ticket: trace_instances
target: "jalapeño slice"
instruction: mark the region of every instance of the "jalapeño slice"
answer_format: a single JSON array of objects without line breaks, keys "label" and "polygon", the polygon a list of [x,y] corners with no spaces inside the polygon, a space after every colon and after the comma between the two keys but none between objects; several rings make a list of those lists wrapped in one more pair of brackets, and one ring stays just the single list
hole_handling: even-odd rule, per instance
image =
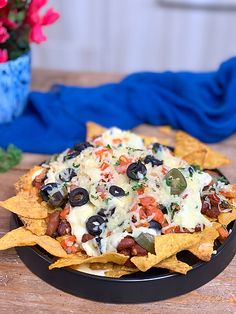
[{"label": "jalape\u00f1o slice", "polygon": [[186,179],[185,178],[181,172],[176,168],[173,168],[167,173],[165,177],[166,183],[171,189],[171,195],[179,195],[186,189],[187,185]]},{"label": "jalape\u00f1o slice", "polygon": [[135,240],[138,244],[149,252],[153,254],[155,254],[154,237],[154,236],[148,233],[143,233],[142,231],[139,236],[135,238]]}]

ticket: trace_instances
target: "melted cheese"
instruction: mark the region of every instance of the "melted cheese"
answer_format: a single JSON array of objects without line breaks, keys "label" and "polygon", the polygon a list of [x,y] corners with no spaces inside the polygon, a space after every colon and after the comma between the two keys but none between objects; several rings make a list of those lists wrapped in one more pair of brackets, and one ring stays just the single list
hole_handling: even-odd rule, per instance
[{"label": "melted cheese", "polygon": [[[51,162],[45,183],[59,182],[59,173],[68,168],[73,168],[77,175],[67,185],[68,192],[75,186],[85,188],[89,194],[89,201],[86,205],[72,208],[67,218],[72,228],[72,234],[76,236],[77,241],[82,249],[90,256],[95,256],[108,251],[115,252],[118,244],[128,234],[135,238],[142,232],[158,235],[160,231],[144,227],[136,227],[136,223],[140,223],[139,210],[138,206],[135,212],[130,210],[138,205],[139,196],[137,190],[140,184],[146,188],[142,197],[151,196],[155,198],[158,204],[161,204],[169,209],[172,203],[177,203],[180,207],[179,211],[172,213],[168,212],[165,217],[169,225],[178,225],[181,227],[191,229],[198,225],[210,225],[210,221],[201,214],[201,195],[203,187],[209,184],[211,180],[211,175],[201,172],[194,172],[191,178],[188,169],[189,165],[181,159],[172,155],[168,149],[163,148],[154,153],[150,147],[145,148],[141,137],[126,131],[122,131],[116,128],[111,128],[93,142],[95,147],[90,147],[84,150],[75,158],[63,160],[68,151],[61,154],[56,161]],[[122,172],[118,171],[120,162],[120,157],[125,156],[130,162],[135,162],[139,160],[143,160],[148,155],[152,155],[156,158],[163,161],[163,165],[152,167],[151,163],[146,164],[147,173],[145,177],[141,174],[139,176],[139,181],[134,181],[128,178],[126,171]],[[82,235],[89,232],[86,229],[86,222],[88,218],[98,213],[99,210],[104,209],[107,211],[111,210],[115,208],[114,214],[107,218],[106,226],[100,235],[101,239],[99,246],[95,238],[85,243],[81,243]],[[187,181],[187,187],[181,195],[171,195],[170,191],[170,187],[166,185],[165,174],[173,168],[179,168]],[[121,187],[125,192],[125,196],[121,197],[114,197],[109,192],[110,185],[115,185]],[[105,161],[108,165],[107,169],[102,170],[102,165]],[[101,156],[98,154],[101,149],[106,150],[105,154]],[[136,222],[131,221],[135,216]],[[96,140],[100,146],[96,147]],[[149,221],[154,217],[149,216]]]},{"label": "melted cheese", "polygon": [[82,206],[72,208],[70,212],[67,217],[67,219],[69,222],[71,226],[72,232],[72,234],[76,236],[78,242],[81,243],[81,240],[84,233],[87,233],[86,226],[86,222],[89,217],[95,214],[95,207],[88,203]]}]

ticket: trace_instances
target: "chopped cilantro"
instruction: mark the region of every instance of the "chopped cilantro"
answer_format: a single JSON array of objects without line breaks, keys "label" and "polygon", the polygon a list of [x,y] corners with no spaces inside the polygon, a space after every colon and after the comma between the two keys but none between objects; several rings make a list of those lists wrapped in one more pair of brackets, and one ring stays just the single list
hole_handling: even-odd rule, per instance
[{"label": "chopped cilantro", "polygon": [[107,149],[111,149],[111,147],[108,143],[106,146]]},{"label": "chopped cilantro", "polygon": [[108,198],[104,200],[105,205],[107,206],[108,205],[110,200],[112,199]]},{"label": "chopped cilantro", "polygon": [[135,191],[138,189],[142,189],[143,188],[143,184],[139,182],[137,182],[132,186],[132,190]]},{"label": "chopped cilantro", "polygon": [[194,170],[195,171],[202,172],[200,166],[196,165],[191,165],[191,166]]},{"label": "chopped cilantro", "polygon": [[1,147],[0,150],[0,172],[5,172],[9,170],[13,167],[19,163],[22,157],[22,152],[12,144],[11,144],[6,148],[8,149],[4,150]]},{"label": "chopped cilantro", "polygon": [[120,165],[120,161],[118,159],[115,164],[115,166],[119,166]]},{"label": "chopped cilantro", "polygon": [[229,183],[229,181],[223,176],[222,176],[216,180],[226,184],[227,186]]},{"label": "chopped cilantro", "polygon": [[76,168],[80,167],[80,164],[77,164],[73,163],[73,167]]},{"label": "chopped cilantro", "polygon": [[90,194],[91,198],[97,200],[98,198],[99,197],[92,194]]}]

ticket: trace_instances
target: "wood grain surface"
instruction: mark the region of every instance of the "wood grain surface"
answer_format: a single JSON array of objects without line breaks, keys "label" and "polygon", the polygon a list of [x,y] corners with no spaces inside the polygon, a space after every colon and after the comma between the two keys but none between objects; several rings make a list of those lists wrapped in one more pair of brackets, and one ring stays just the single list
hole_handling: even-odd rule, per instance
[{"label": "wood grain surface", "polygon": [[[164,301],[134,305],[119,305],[99,303],[79,298],[65,293],[47,284],[33,274],[26,268],[17,255],[14,249],[5,250],[0,252],[0,314],[11,313],[77,313],[131,313],[135,314],[144,313],[166,313],[170,314],[183,313],[236,313],[236,257],[222,273],[210,282],[202,287],[185,295]],[[39,71],[34,71],[33,87],[37,89],[46,89],[53,83],[66,83],[76,85],[93,85],[105,83],[107,81],[115,81],[120,79],[119,75],[85,73],[81,74],[57,72]],[[28,169],[45,159],[46,155],[24,154],[22,162],[16,167],[10,171],[0,175],[0,201],[14,195],[14,182]],[[231,166],[227,166],[222,169],[223,173],[232,181],[236,182],[236,134],[225,141],[212,146],[218,150],[225,153],[232,161]],[[9,230],[9,221],[10,213],[0,207],[0,237]],[[151,135],[158,135],[155,127],[143,125],[134,130],[138,133],[143,133]]]}]

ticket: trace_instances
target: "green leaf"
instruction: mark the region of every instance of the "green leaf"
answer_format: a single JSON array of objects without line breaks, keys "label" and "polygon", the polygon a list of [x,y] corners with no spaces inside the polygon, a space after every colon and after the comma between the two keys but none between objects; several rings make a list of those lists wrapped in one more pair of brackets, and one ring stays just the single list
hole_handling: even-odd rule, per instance
[{"label": "green leaf", "polygon": [[0,148],[0,172],[5,172],[7,171],[19,163],[22,157],[22,151],[17,148],[12,144],[10,144],[7,149],[7,150]]}]

